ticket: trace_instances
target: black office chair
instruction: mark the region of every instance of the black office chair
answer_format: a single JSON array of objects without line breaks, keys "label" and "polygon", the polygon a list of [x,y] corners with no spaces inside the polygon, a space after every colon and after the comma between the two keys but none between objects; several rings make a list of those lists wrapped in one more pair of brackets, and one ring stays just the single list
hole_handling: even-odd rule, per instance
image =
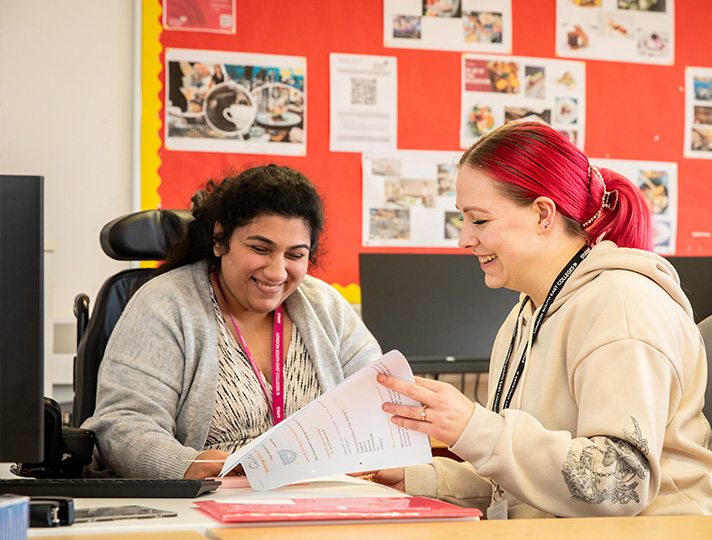
[{"label": "black office chair", "polygon": [[[97,373],[109,337],[125,306],[135,291],[152,277],[154,268],[135,268],[119,272],[106,280],[97,295],[93,311],[89,319],[89,298],[84,294],[80,294],[75,298],[74,311],[77,321],[77,352],[74,362],[74,398],[71,425],[78,428],[94,411],[96,400]],[[104,226],[100,234],[101,247],[108,256],[116,260],[131,261],[161,261],[171,243],[185,232],[187,224],[193,218],[189,210],[163,210],[157,209],[142,211],[117,218]]]},{"label": "black office chair", "polygon": [[[69,478],[81,476],[83,467],[91,462],[94,440],[93,432],[80,428],[81,424],[93,414],[96,402],[97,376],[107,342],[116,323],[128,301],[137,289],[151,278],[154,268],[132,268],[118,273],[108,278],[98,292],[93,309],[89,317],[89,297],[85,294],[80,294],[75,298],[74,311],[77,321],[77,351],[74,361],[74,396],[71,426],[61,426],[61,407],[53,400],[45,397],[45,459],[39,463],[19,463],[12,469],[16,474],[38,478]],[[142,211],[126,215],[113,220],[104,226],[100,234],[101,247],[108,256],[116,260],[133,261],[162,261],[168,247],[186,231],[187,224],[193,219],[189,210],[166,210],[156,209]]]}]

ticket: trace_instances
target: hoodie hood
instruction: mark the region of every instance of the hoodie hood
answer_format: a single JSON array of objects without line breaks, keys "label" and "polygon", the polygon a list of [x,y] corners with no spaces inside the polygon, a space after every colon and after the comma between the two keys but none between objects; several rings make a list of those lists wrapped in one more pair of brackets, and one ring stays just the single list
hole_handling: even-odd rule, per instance
[{"label": "hoodie hood", "polygon": [[672,264],[662,257],[651,252],[637,249],[625,248],[620,248],[610,241],[603,241],[592,248],[591,252],[571,275],[549,309],[549,314],[553,313],[573,294],[579,289],[595,279],[604,272],[615,270],[624,270],[637,273],[650,279],[656,283],[678,304],[682,307],[687,315],[694,321],[692,306],[680,286],[679,276]]}]

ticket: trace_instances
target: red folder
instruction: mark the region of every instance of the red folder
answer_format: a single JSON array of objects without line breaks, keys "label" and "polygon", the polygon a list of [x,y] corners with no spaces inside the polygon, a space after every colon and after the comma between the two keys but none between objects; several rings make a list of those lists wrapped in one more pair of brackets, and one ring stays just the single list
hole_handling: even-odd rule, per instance
[{"label": "red folder", "polygon": [[273,521],[342,520],[382,519],[403,519],[479,518],[482,514],[478,509],[462,507],[429,498],[417,497],[370,497],[366,498],[333,498],[285,499],[286,504],[277,504],[273,503],[261,504],[256,499],[254,503],[232,503],[212,501],[199,501],[193,502],[197,507],[221,522],[227,523]]}]

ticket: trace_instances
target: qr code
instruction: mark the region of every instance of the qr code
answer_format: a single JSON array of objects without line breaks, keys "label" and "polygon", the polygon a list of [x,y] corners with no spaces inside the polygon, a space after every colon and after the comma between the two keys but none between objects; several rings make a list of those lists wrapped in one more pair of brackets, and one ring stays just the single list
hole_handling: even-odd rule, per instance
[{"label": "qr code", "polygon": [[377,101],[377,83],[376,79],[366,78],[351,78],[351,105],[376,105]]},{"label": "qr code", "polygon": [[232,15],[230,14],[220,14],[219,17],[219,24],[221,28],[231,28],[232,24]]}]

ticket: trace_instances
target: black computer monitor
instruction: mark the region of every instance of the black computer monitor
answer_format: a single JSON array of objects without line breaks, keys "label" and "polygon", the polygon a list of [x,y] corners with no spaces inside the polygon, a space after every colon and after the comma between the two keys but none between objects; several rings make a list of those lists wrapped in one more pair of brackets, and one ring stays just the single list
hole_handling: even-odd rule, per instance
[{"label": "black computer monitor", "polygon": [[704,256],[672,256],[667,258],[676,269],[679,275],[682,287],[691,302],[695,316],[695,321],[698,323],[702,320],[712,315],[712,257]]},{"label": "black computer monitor", "polygon": [[407,357],[414,373],[429,374],[481,372],[488,370],[489,360],[496,333],[510,311],[518,302],[518,293],[507,289],[491,289],[487,287],[476,257],[470,254],[401,254],[365,253],[360,255],[360,278],[362,318],[384,350],[398,349]]},{"label": "black computer monitor", "polygon": [[43,440],[44,426],[43,366],[44,362],[43,297],[43,178],[38,176],[22,176],[0,175],[0,462],[40,462],[44,456]]}]

